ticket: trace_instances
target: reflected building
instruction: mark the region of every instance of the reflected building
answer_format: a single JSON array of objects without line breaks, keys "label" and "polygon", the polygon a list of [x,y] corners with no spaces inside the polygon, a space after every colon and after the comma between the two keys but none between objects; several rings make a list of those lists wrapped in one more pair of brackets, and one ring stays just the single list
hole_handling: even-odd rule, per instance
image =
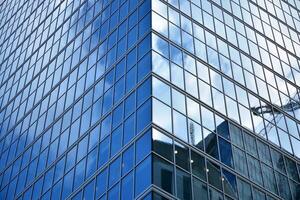
[{"label": "reflected building", "polygon": [[229,200],[233,199],[250,200],[300,200],[300,3],[296,0],[85,0],[78,1],[70,0],[5,0],[0,3],[0,152],[0,199],[72,199],[129,200],[133,199],[152,200],[176,199],[189,200]]}]

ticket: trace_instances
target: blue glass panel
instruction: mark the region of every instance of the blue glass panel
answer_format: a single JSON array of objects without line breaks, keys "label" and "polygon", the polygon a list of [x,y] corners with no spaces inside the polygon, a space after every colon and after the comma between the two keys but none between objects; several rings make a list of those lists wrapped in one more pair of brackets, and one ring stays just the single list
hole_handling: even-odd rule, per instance
[{"label": "blue glass panel", "polygon": [[124,125],[123,144],[126,145],[135,135],[135,116],[134,114],[132,115],[128,118],[125,120]]},{"label": "blue glass panel", "polygon": [[142,79],[145,78],[148,73],[150,73],[151,69],[151,53],[149,53],[139,61],[138,66],[138,81],[144,80]]},{"label": "blue glass panel", "polygon": [[96,198],[98,198],[103,195],[106,190],[107,184],[108,172],[107,168],[105,169],[97,176],[96,187]]},{"label": "blue glass panel", "polygon": [[151,99],[150,99],[142,105],[137,111],[137,133],[139,133],[146,127],[151,123],[151,118],[152,120],[151,113]]},{"label": "blue glass panel", "polygon": [[108,199],[111,200],[119,200],[119,194],[120,196],[119,191],[119,184],[115,185],[108,193]]},{"label": "blue glass panel", "polygon": [[129,148],[124,151],[122,161],[122,175],[126,174],[128,172],[133,168],[135,162],[134,161],[134,147],[132,144]]},{"label": "blue glass panel", "polygon": [[148,79],[138,87],[137,92],[137,106],[140,106],[146,99],[150,97],[151,93],[151,79]]},{"label": "blue glass panel", "polygon": [[120,126],[112,132],[111,141],[111,157],[117,153],[120,149],[122,145],[122,140],[123,130],[123,126]]},{"label": "blue glass panel", "polygon": [[149,186],[150,186],[152,178],[151,170],[151,156],[150,156],[146,159],[136,167],[135,180],[135,195],[136,197]]},{"label": "blue glass panel", "polygon": [[110,144],[109,141],[109,137],[108,137],[100,143],[100,147],[98,159],[98,166],[99,168],[103,166],[103,164],[104,164],[108,161],[109,155]]},{"label": "blue glass panel", "polygon": [[233,167],[233,163],[232,152],[231,144],[225,140],[219,137],[219,144],[220,154],[221,162],[222,162],[228,166],[231,167]]},{"label": "blue glass panel", "polygon": [[95,182],[94,180],[91,182],[86,186],[85,186],[83,195],[83,199],[94,199],[94,192]]},{"label": "blue glass panel", "polygon": [[148,130],[143,136],[137,140],[136,145],[136,163],[140,162],[144,157],[150,153],[151,149],[151,130]]},{"label": "blue glass panel", "polygon": [[134,187],[133,188],[134,184],[134,179],[133,172],[131,172],[122,179],[121,190],[121,199],[124,200],[132,200],[134,197],[134,189],[133,191]]},{"label": "blue glass panel", "polygon": [[119,180],[121,173],[121,158],[119,157],[111,163],[109,170],[109,186],[111,186]]}]

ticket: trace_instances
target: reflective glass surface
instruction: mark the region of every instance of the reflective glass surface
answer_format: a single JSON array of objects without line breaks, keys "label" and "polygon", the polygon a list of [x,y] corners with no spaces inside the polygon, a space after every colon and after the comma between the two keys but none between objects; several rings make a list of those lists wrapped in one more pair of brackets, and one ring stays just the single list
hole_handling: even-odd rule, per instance
[{"label": "reflective glass surface", "polygon": [[300,200],[300,4],[298,0],[47,0],[2,0],[0,6],[0,199],[76,199],[127,200],[140,199],[151,200],[180,199],[184,200],[259,199],[273,200],[281,199]]}]

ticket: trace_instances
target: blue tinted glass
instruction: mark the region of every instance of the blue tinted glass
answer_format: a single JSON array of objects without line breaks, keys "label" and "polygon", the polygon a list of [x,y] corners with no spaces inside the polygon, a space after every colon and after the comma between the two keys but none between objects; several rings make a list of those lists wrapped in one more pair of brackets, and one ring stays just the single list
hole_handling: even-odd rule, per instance
[{"label": "blue tinted glass", "polygon": [[66,174],[64,178],[63,189],[62,198],[64,199],[72,192],[72,188],[74,176],[74,170],[71,170],[67,175]]},{"label": "blue tinted glass", "polygon": [[135,196],[137,196],[149,186],[150,186],[151,182],[152,175],[151,172],[151,156],[150,156],[146,159],[136,167],[135,182]]},{"label": "blue tinted glass", "polygon": [[99,159],[98,162],[98,166],[99,168],[103,166],[103,164],[104,164],[108,161],[109,155],[109,147],[110,149],[109,141],[109,137],[108,137],[100,143],[100,147],[98,159]]},{"label": "blue tinted glass", "polygon": [[97,177],[96,188],[96,198],[98,198],[103,195],[106,190],[107,184],[108,172],[107,172],[108,170],[106,169],[100,173]]},{"label": "blue tinted glass", "polygon": [[138,66],[138,81],[141,81],[149,72],[150,74],[151,68],[151,56],[150,58],[151,53],[149,53],[139,61]]},{"label": "blue tinted glass", "polygon": [[[42,185],[43,179],[39,179],[36,183],[35,181],[33,192],[32,198],[35,199],[39,199],[37,198],[41,195]],[[14,189],[10,192],[11,191],[8,191],[10,194],[13,193]],[[14,185],[13,187],[15,187],[16,181],[11,183],[15,184]]]},{"label": "blue tinted glass", "polygon": [[132,200],[134,198],[133,193],[134,195],[133,187],[134,183],[133,172],[131,172],[122,179],[121,192],[121,199],[124,200]]},{"label": "blue tinted glass", "polygon": [[121,122],[123,118],[123,103],[121,104],[117,107],[115,109],[113,113],[113,128],[117,127]]},{"label": "blue tinted glass", "polygon": [[228,139],[230,138],[229,131],[229,126],[227,121],[223,121],[220,125],[217,126],[217,130],[218,134],[219,134],[224,137]]},{"label": "blue tinted glass", "polygon": [[233,163],[232,152],[231,144],[223,139],[219,137],[219,145],[221,161],[222,162],[230,167],[233,167]]},{"label": "blue tinted glass", "polygon": [[138,48],[138,59],[140,59],[150,50],[151,44],[151,40],[150,35],[148,35],[139,43]]},{"label": "blue tinted glass", "polygon": [[139,24],[139,38],[140,38],[145,35],[145,34],[149,32],[151,26],[151,22],[150,13],[142,19]]},{"label": "blue tinted glass", "polygon": [[136,64],[137,56],[137,51],[135,47],[134,49],[129,52],[127,56],[127,71],[128,71]]},{"label": "blue tinted glass", "polygon": [[123,144],[126,145],[135,135],[135,116],[134,114],[132,115],[128,118],[126,120],[124,123],[124,129],[123,140]]},{"label": "blue tinted glass", "polygon": [[85,174],[86,163],[86,159],[81,160],[76,166],[75,171],[75,176],[76,178],[74,180],[74,189],[80,186],[84,180]]},{"label": "blue tinted glass", "polygon": [[125,103],[125,118],[127,117],[134,112],[135,108],[135,93],[133,93],[128,97],[126,98]]},{"label": "blue tinted glass", "polygon": [[234,175],[226,170],[223,170],[224,179],[223,183],[224,185],[225,193],[226,193],[232,196],[233,197],[237,198],[237,188],[236,179],[235,175]]},{"label": "blue tinted glass", "polygon": [[134,28],[129,31],[128,36],[128,47],[130,48],[135,44],[137,40],[138,32],[137,26],[134,27]]},{"label": "blue tinted glass", "polygon": [[126,174],[129,171],[133,168],[134,164],[134,147],[132,144],[128,149],[124,151],[123,155],[122,166],[122,175]]},{"label": "blue tinted glass", "polygon": [[95,182],[94,180],[91,182],[86,186],[85,185],[83,196],[84,199],[94,199],[94,192]]},{"label": "blue tinted glass", "polygon": [[109,169],[109,186],[111,186],[119,180],[121,173],[121,159],[120,157],[118,158],[114,161],[113,160],[113,164],[112,162]]},{"label": "blue tinted glass", "polygon": [[126,92],[130,91],[135,86],[136,82],[136,75],[137,71],[136,66],[134,67],[127,73],[126,80]]},{"label": "blue tinted glass", "polygon": [[[62,185],[62,180],[60,180],[60,181],[56,183],[52,189],[52,193],[51,197],[55,199],[59,199],[60,197]],[[27,199],[31,199],[29,195],[28,197],[25,198]]]},{"label": "blue tinted glass", "polygon": [[112,119],[111,115],[109,115],[102,121],[101,126],[101,139],[105,138],[110,132],[111,130],[111,117]]},{"label": "blue tinted glass", "polygon": [[136,143],[136,163],[140,162],[144,157],[150,153],[151,149],[151,131],[147,131]]},{"label": "blue tinted glass", "polygon": [[87,162],[86,177],[87,178],[91,176],[95,172],[97,164],[96,161],[98,150],[98,148],[95,148],[93,151],[88,154]]},{"label": "blue tinted glass", "polygon": [[124,75],[126,67],[125,59],[123,59],[116,65],[115,69],[116,67],[116,80],[117,80]]},{"label": "blue tinted glass", "polygon": [[138,14],[136,10],[135,12],[134,12],[130,15],[128,19],[129,20],[128,27],[129,25],[129,29],[130,29],[136,24],[138,19],[137,18],[137,14]]},{"label": "blue tinted glass", "polygon": [[140,133],[147,125],[151,123],[151,100],[149,100],[141,106],[137,111],[137,133]]},{"label": "blue tinted glass", "polygon": [[150,97],[151,93],[151,79],[148,79],[138,87],[137,92],[137,106],[140,106],[146,99]]},{"label": "blue tinted glass", "polygon": [[111,156],[115,155],[120,149],[122,145],[122,137],[123,129],[122,131],[123,127],[121,126],[120,125],[117,129],[112,132],[111,141]]},{"label": "blue tinted glass", "polygon": [[[75,195],[72,199],[73,200],[81,200],[82,198],[82,191],[81,191]],[[50,197],[49,196],[49,198],[50,198]]]},{"label": "blue tinted glass", "polygon": [[171,45],[170,48],[170,59],[175,63],[181,66],[183,66],[182,61],[183,63],[183,56],[181,51],[177,48]]},{"label": "blue tinted glass", "polygon": [[120,20],[124,19],[127,15],[128,14],[128,10],[129,6],[128,5],[128,1],[126,1],[120,8]]},{"label": "blue tinted glass", "polygon": [[109,111],[112,106],[113,102],[111,101],[113,101],[112,96],[113,98],[112,88],[108,90],[104,95],[103,103],[103,107],[102,112],[103,110],[103,114],[107,113],[107,111]]},{"label": "blue tinted glass", "polygon": [[118,184],[112,188],[108,193],[108,199],[111,200],[119,200],[119,184]]}]

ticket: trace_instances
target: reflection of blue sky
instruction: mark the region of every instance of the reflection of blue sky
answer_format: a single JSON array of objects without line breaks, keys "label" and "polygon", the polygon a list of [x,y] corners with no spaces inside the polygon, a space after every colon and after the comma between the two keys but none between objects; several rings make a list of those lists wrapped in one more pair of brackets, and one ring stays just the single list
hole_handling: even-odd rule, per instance
[{"label": "reflection of blue sky", "polygon": [[[230,47],[230,55],[235,63],[230,63],[229,57],[228,45],[221,41],[216,44],[216,39],[209,34],[205,32],[206,42],[210,47],[216,48],[217,45],[220,52],[228,57],[220,55],[214,50],[205,46],[202,42],[195,38],[194,40],[195,44],[196,55],[206,62],[206,50],[208,63],[237,81],[266,100],[270,101],[274,104],[281,106],[288,102],[290,98],[279,93],[276,87],[286,95],[296,93],[294,87],[287,88],[285,81],[277,77],[274,78],[274,74],[261,66],[254,66],[254,72],[251,63],[247,56],[243,55],[242,60],[238,51]],[[260,116],[255,116],[249,111],[248,106],[247,94],[243,89],[239,88],[237,99],[243,106],[237,104],[230,99],[226,99],[226,103],[229,116],[237,121],[241,120],[242,125],[252,130],[253,129],[251,121],[249,119],[253,118],[254,129],[264,137],[268,134],[269,139],[279,145],[278,139],[282,140],[283,147],[290,151],[292,149],[283,141],[287,141],[285,134],[278,136],[276,132],[271,128],[269,133],[266,133],[264,122]],[[239,23],[239,31],[242,31],[242,34],[255,42],[249,42],[249,47],[250,55],[260,61],[262,56],[262,62],[269,67],[274,67],[277,72],[282,74],[282,68],[284,76],[293,82],[297,81],[296,77],[300,80],[300,73],[294,72],[298,75],[294,77],[289,65],[281,63],[280,60],[274,57],[269,57],[270,54],[256,44],[258,38],[260,46],[267,48],[276,56],[278,47],[273,43],[257,34],[250,28],[244,29],[243,25]],[[170,29],[169,35],[172,41],[180,45],[181,41],[178,39],[180,35],[179,28],[172,24],[159,21],[154,21],[154,29],[167,36],[168,25]],[[205,102],[210,102],[210,89],[204,83],[200,82],[198,84],[199,87],[200,99]],[[228,40],[237,47],[236,31],[227,27],[227,38],[222,34],[219,35]],[[223,107],[224,103],[219,92],[213,91],[215,109]],[[181,28],[191,34],[191,21],[181,17]],[[175,70],[174,71],[178,79],[182,81],[171,81],[177,85],[183,87],[182,72],[183,71]],[[191,76],[188,76],[184,73],[187,79],[185,83],[187,91],[193,87],[194,82]],[[211,29],[213,23],[210,16],[205,12],[205,26]],[[224,85],[225,93],[229,96],[235,98],[234,93],[234,88]],[[170,19],[174,24],[178,24],[179,17],[177,13],[172,10]],[[202,7],[210,13],[210,2],[204,1]],[[281,48],[282,55],[279,55],[281,60],[288,62],[287,55]],[[248,23],[251,22],[251,15],[245,15],[244,21]],[[230,2],[222,2],[223,6],[230,10]],[[245,38],[239,35],[239,40],[240,44],[247,42]],[[190,36],[186,33],[182,31],[184,41],[188,41],[187,36]],[[193,49],[189,49],[187,43],[182,45],[193,54]],[[155,6],[154,10],[158,12],[165,8]],[[184,68],[193,73],[193,68],[185,68],[192,65],[185,65]],[[213,84],[217,82],[211,73],[211,81]],[[299,111],[294,111],[293,115],[299,116]],[[293,60],[293,66],[298,66],[297,61]],[[260,106],[259,102],[250,105],[252,106]],[[251,73],[242,70],[241,66],[251,72]],[[260,23],[253,26],[261,25],[260,19],[257,19]],[[248,53],[248,47],[243,50]],[[189,9],[185,9],[185,12],[190,12]],[[194,29],[199,31],[197,33],[199,36],[200,29]],[[269,118],[275,118],[271,114]],[[159,45],[154,43],[155,48]],[[240,120],[238,114],[238,109],[240,114]],[[273,63],[277,61],[278,65]],[[173,72],[173,66],[170,71]],[[256,78],[258,75],[261,79]],[[256,73],[255,77],[252,73]]]},{"label": "reflection of blue sky", "polygon": [[155,99],[153,99],[153,119],[153,123],[154,123],[158,125],[168,131],[168,132],[172,133],[172,125],[171,112],[171,108],[170,108],[162,103]]},{"label": "reflection of blue sky", "polygon": [[171,97],[170,91],[170,87],[168,86],[164,83],[156,78],[153,78],[152,81],[152,90],[153,96],[157,98],[165,103],[169,105],[171,105],[171,101],[170,97]]},{"label": "reflection of blue sky", "polygon": [[170,77],[169,66],[169,61],[158,54],[154,52],[152,54],[152,62],[153,72],[154,72],[161,76],[167,80],[170,80],[169,75]]},{"label": "reflection of blue sky", "polygon": [[[49,108],[47,116],[52,116],[56,115],[56,117],[52,119],[51,117],[51,121],[47,121],[48,125],[49,124],[55,120],[56,120],[58,115],[68,108],[63,106],[65,105],[63,104],[58,103],[56,109],[54,113],[54,109],[50,109]],[[78,86],[76,89],[76,100],[78,97],[78,91],[85,92],[83,91],[87,88],[84,88],[84,83],[80,82],[79,81]],[[50,148],[49,155],[49,157],[53,157],[56,153],[57,149]],[[59,86],[59,88],[67,88],[67,81],[63,81]],[[85,46],[84,45],[82,50],[84,54],[90,53],[89,52],[89,48]],[[66,105],[70,105],[74,102],[74,98],[67,98],[68,102],[66,102]],[[28,134],[27,142],[28,141],[32,141],[34,138],[34,134]],[[93,157],[94,161],[90,160],[87,167],[89,169],[93,164],[94,166],[95,159]],[[90,7],[94,1],[88,1],[85,5],[84,7]],[[92,81],[91,83],[87,82],[87,85],[91,85],[94,81],[94,79],[89,79],[86,81]],[[84,27],[83,21],[79,21],[78,27],[79,26]],[[69,122],[71,121],[69,117],[64,119],[64,121]],[[92,44],[94,42],[98,43],[98,39],[97,41],[95,37],[94,39],[96,40],[92,40]],[[85,10],[85,14],[90,15],[92,15],[92,12],[88,13]],[[75,32],[75,30],[71,28],[70,30],[69,28],[69,32]],[[87,67],[83,68],[81,66],[81,71],[82,69],[86,71],[87,71]],[[79,172],[79,173],[83,173],[85,168],[83,168],[79,169],[83,172]],[[40,133],[45,129],[39,129],[41,130],[36,130]],[[67,176],[66,183],[67,181],[72,179],[68,179],[69,176]],[[1,135],[2,134],[6,133],[3,131],[1,131]],[[68,71],[64,71],[64,73],[70,72]],[[52,88],[47,88],[48,91]],[[101,51],[101,48],[99,48],[99,51]],[[103,69],[102,65],[100,69]],[[0,166],[5,166],[4,164]],[[73,93],[72,93],[73,96],[75,94]],[[63,6],[66,4],[62,4]],[[92,16],[88,16],[89,18]],[[73,26],[71,27],[75,27],[77,26]],[[96,107],[96,109],[100,109],[98,108]],[[77,88],[79,87],[82,89]],[[71,94],[67,93],[70,95],[72,95]],[[88,126],[88,123],[84,123],[87,124]],[[96,45],[91,45],[94,46]],[[92,103],[91,101],[90,104]],[[28,107],[27,110],[29,109]]]},{"label": "reflection of blue sky", "polygon": [[192,100],[193,99],[187,98],[187,113],[188,117],[199,123],[200,123],[200,109],[199,104]]}]

